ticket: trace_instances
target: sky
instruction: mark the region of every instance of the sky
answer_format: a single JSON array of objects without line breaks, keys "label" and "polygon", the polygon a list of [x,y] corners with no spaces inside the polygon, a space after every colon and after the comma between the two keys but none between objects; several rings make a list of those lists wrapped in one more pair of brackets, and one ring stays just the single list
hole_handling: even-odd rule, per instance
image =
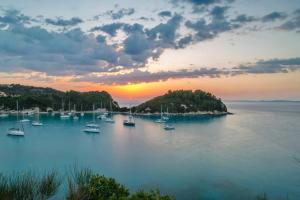
[{"label": "sky", "polygon": [[83,91],[106,90],[122,104],[137,103],[164,93],[169,90],[188,89],[188,90],[201,89],[212,93],[225,100],[263,100],[277,99],[300,100],[300,0],[156,0],[148,1],[126,0],[113,1],[103,0],[54,0],[50,1],[42,0],[0,0],[0,84],[18,83],[28,85],[51,87],[64,91],[71,90]]}]

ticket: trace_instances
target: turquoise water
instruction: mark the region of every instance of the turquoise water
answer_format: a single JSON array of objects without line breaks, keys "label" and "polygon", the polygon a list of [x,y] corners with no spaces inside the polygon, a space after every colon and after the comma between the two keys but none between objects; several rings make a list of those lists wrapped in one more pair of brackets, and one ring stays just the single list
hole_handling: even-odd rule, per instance
[{"label": "turquoise water", "polygon": [[92,116],[86,116],[78,121],[68,120],[61,120],[57,117],[44,115],[40,117],[44,123],[44,127],[33,127],[29,124],[25,125],[26,136],[22,138],[8,137],[5,132],[16,122],[14,117],[0,119],[0,172],[11,172],[30,169],[43,172],[48,169],[57,169],[62,173],[73,165],[89,167],[102,174],[113,177],[133,190],[141,188],[149,189],[159,188],[165,193],[171,194],[180,199],[211,199],[215,200],[226,199],[250,199],[255,195],[265,193],[273,199],[285,198],[288,196],[290,200],[300,200],[300,103],[227,102],[230,111],[236,114],[220,117],[177,117],[171,119],[176,129],[172,131],[165,131],[161,125],[153,122],[155,118],[136,118],[136,128],[124,127],[122,123],[126,116],[120,115],[114,115],[115,123],[110,124],[99,121],[102,134],[87,134],[82,132],[85,123],[91,121]]}]

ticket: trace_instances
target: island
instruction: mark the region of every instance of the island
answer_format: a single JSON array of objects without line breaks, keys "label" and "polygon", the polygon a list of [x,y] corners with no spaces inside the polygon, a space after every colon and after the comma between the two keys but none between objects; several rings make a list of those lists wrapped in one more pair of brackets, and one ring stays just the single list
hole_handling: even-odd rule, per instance
[{"label": "island", "polygon": [[137,106],[132,108],[133,113],[146,113],[150,114],[161,113],[161,112],[171,114],[227,114],[227,108],[220,98],[218,98],[210,93],[209,92],[205,92],[201,90],[179,90],[173,91],[169,90],[166,94],[156,97]]},{"label": "island", "polygon": [[120,107],[117,101],[115,101],[109,93],[105,91],[78,92],[73,90],[65,92],[50,88],[27,86],[16,84],[5,85],[0,85],[0,110],[5,111],[16,110],[16,101],[18,100],[20,110],[21,109],[28,109],[39,108],[40,112],[53,111],[67,110],[74,109],[78,111],[91,111],[94,105],[96,109],[110,110],[114,112],[127,113],[130,111],[135,115],[167,113],[171,115],[180,114],[228,114],[226,105],[222,101],[221,99],[208,92],[200,90],[183,90],[169,91],[164,95],[155,97],[139,105],[130,108],[126,107]]}]

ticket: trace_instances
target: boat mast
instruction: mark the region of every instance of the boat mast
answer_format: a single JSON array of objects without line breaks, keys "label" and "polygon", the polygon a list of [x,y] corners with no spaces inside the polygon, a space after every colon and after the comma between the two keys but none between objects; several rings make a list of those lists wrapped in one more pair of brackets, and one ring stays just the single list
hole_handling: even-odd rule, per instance
[{"label": "boat mast", "polygon": [[93,122],[95,122],[95,104],[93,104]]},{"label": "boat mast", "polygon": [[70,105],[71,107],[70,103],[70,99],[69,102],[69,113],[71,110]]},{"label": "boat mast", "polygon": [[64,101],[62,97],[62,112],[64,112]]},{"label": "boat mast", "polygon": [[16,103],[17,105],[17,122],[18,120],[19,112],[19,108],[18,99]]}]

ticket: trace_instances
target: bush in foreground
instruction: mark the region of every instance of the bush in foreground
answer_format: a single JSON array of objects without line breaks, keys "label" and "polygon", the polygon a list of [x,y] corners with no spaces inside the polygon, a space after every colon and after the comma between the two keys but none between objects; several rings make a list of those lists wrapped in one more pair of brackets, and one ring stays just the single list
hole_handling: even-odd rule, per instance
[{"label": "bush in foreground", "polygon": [[[170,196],[161,194],[159,190],[153,190],[149,192],[142,190],[140,190],[134,193],[130,193],[128,188],[118,182],[114,179],[105,177],[105,176],[93,173],[90,169],[85,169],[77,170],[75,167],[68,176],[66,182],[67,186],[66,197],[67,200],[172,200],[176,198]],[[55,199],[58,190],[62,183],[62,180],[54,170],[41,176],[37,176],[36,174],[31,172],[11,175],[7,176],[0,174],[0,200],[45,200],[50,198]],[[255,200],[268,200],[267,196],[265,194],[255,197]]]}]

